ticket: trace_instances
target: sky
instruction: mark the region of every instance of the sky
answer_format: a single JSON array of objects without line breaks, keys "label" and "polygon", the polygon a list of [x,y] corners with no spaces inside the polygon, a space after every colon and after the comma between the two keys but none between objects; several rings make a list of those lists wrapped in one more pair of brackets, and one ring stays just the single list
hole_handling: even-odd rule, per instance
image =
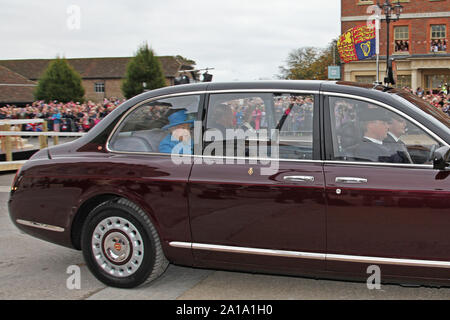
[{"label": "sky", "polygon": [[212,0],[129,0],[125,1],[111,0],[45,0],[41,1],[9,0],[0,0],[0,32],[2,43],[0,50],[0,59],[23,59],[64,57],[69,58],[98,57],[122,57],[133,56],[140,45],[146,42],[154,51],[156,55],[179,55],[195,61],[197,68],[214,68],[211,72],[214,76],[213,81],[246,81],[275,79],[279,73],[279,66],[284,65],[290,51],[302,47],[311,46],[323,48],[340,34],[340,0],[228,0],[224,1]]}]

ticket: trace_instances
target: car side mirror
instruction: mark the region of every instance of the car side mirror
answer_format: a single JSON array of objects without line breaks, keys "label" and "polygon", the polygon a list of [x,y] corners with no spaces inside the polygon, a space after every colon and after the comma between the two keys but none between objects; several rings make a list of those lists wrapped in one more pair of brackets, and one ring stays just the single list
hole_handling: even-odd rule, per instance
[{"label": "car side mirror", "polygon": [[433,160],[433,167],[434,169],[443,170],[450,165],[450,147],[448,146],[444,146],[435,150]]}]

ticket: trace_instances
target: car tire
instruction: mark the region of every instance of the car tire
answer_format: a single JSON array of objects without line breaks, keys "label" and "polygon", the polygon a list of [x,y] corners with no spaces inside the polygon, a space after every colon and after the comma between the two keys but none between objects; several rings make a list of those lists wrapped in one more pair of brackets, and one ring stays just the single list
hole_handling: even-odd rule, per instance
[{"label": "car tire", "polygon": [[89,213],[83,226],[81,240],[83,256],[89,269],[97,279],[109,286],[123,288],[130,288],[149,283],[160,276],[168,266],[168,261],[164,255],[159,237],[156,229],[145,212],[135,204],[126,199],[120,198],[105,202],[97,206]]}]

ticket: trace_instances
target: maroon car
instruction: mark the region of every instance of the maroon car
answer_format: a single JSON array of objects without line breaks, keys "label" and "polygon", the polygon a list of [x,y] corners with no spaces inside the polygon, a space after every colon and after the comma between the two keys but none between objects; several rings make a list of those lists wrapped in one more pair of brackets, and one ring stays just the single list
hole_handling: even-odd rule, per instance
[{"label": "maroon car", "polygon": [[158,277],[170,263],[197,267],[216,268],[359,280],[366,279],[368,266],[379,265],[383,282],[450,284],[450,120],[448,116],[410,93],[393,88],[342,82],[304,81],[262,81],[249,83],[208,83],[170,87],[144,93],[125,102],[84,136],[75,141],[39,151],[17,173],[10,196],[9,208],[11,219],[18,228],[38,238],[82,251],[89,268],[98,279],[110,286],[133,287]]}]

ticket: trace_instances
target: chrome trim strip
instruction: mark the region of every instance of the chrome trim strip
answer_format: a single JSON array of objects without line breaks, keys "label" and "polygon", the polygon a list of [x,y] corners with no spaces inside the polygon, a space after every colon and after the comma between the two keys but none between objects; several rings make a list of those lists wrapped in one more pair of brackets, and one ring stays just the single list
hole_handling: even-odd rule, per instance
[{"label": "chrome trim strip", "polygon": [[[266,158],[250,158],[240,157],[218,156],[190,155],[185,155],[181,154],[176,156],[199,158],[201,158],[231,160],[262,161],[296,162],[303,163],[319,163],[324,164],[353,165],[368,166],[391,167],[402,167],[412,169],[433,169],[433,165],[399,163],[392,163],[370,162],[343,161],[331,160],[317,160],[295,159]],[[149,155],[162,156],[166,156],[170,158],[171,154],[165,153],[137,152],[133,152],[111,151],[112,153],[125,154]]]},{"label": "chrome trim strip", "polygon": [[238,93],[275,93],[293,93],[308,94],[312,95],[321,93],[317,90],[307,90],[285,89],[273,89],[268,88],[270,89],[235,89],[213,90],[208,90],[207,93],[210,94],[217,94]]},{"label": "chrome trim strip", "polygon": [[[178,154],[174,156],[198,158],[215,159],[227,160],[250,161],[258,161],[271,162],[275,161],[280,162],[282,161],[287,162],[315,163],[322,163],[325,161],[319,160],[293,159],[266,158],[250,158],[242,157],[220,156],[214,156],[194,155],[190,155]],[[173,154],[163,153],[144,152],[120,151],[111,151],[112,153],[125,154],[147,155],[164,156],[170,157]]]},{"label": "chrome trim strip", "polygon": [[235,156],[237,157],[227,156],[212,156],[194,155],[193,157],[199,158],[216,159],[229,160],[250,161],[254,161],[275,162],[279,162],[283,161],[288,162],[292,162],[313,163],[323,163],[323,161],[321,160],[296,159],[288,159],[270,158],[266,158],[258,157],[260,158],[241,157]]},{"label": "chrome trim strip", "polygon": [[405,118],[416,125],[422,129],[445,146],[450,146],[446,142],[433,132],[413,118],[399,110],[384,103],[379,101],[364,97],[348,94],[332,92],[323,91],[322,94],[324,95],[341,97],[348,98],[365,101],[374,104],[381,106]]},{"label": "chrome trim strip", "polygon": [[[350,165],[368,166],[391,167],[402,167],[410,169],[433,169],[433,165],[429,164],[418,164],[396,163],[367,162],[348,161],[328,160],[317,160],[295,159],[266,158],[250,158],[240,157],[218,156],[189,155],[181,154],[176,156],[199,158],[201,158],[231,160],[262,161],[294,162],[303,163],[319,163],[327,165],[327,164]],[[110,151],[111,153],[124,154],[148,155],[163,156],[170,157],[172,154],[164,153],[141,152],[121,151]]]},{"label": "chrome trim strip", "polygon": [[351,165],[360,165],[387,167],[401,167],[417,169],[433,169],[433,165],[429,164],[418,164],[396,163],[391,163],[371,162],[367,162],[347,161],[326,160],[323,164],[337,164],[342,165],[340,164]]},{"label": "chrome trim strip", "polygon": [[192,249],[192,243],[183,242],[173,241],[169,243],[170,246],[178,248],[185,248]]},{"label": "chrome trim strip", "polygon": [[231,246],[217,245],[195,243],[177,242],[170,242],[169,244],[174,247],[183,248],[190,248],[198,250],[235,253],[253,254],[267,256],[289,257],[294,258],[314,259],[323,260],[325,259],[325,254],[304,252],[292,251],[269,249],[263,249]]},{"label": "chrome trim strip", "polygon": [[58,232],[64,232],[65,230],[64,228],[56,226],[40,223],[32,221],[25,220],[21,219],[16,219],[16,222],[23,225],[51,231]]},{"label": "chrome trim strip", "polygon": [[351,255],[331,254],[305,252],[281,250],[253,248],[232,246],[194,243],[173,241],[169,243],[170,246],[180,248],[233,253],[250,254],[269,256],[320,260],[329,261],[354,262],[361,263],[382,264],[399,265],[421,267],[429,267],[450,268],[450,261],[440,261],[428,260],[408,259],[392,258],[376,257]]},{"label": "chrome trim strip", "polygon": [[329,261],[356,262],[363,263],[380,264],[401,265],[408,266],[425,267],[429,267],[450,268],[450,262],[446,261],[421,260],[415,259],[384,258],[382,257],[358,256],[350,255],[330,254],[326,254],[326,260]]}]

